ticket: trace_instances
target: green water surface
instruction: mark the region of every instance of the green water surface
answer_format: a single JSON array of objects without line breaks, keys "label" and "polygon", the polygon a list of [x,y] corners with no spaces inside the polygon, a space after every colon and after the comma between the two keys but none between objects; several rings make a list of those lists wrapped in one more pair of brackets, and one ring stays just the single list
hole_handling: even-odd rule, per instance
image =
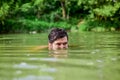
[{"label": "green water surface", "polygon": [[97,33],[93,32],[79,33],[75,32],[77,33],[69,33],[69,45],[71,45],[68,50],[67,49],[64,55],[60,50],[58,54],[49,55],[51,54],[49,50],[45,49],[42,50],[32,51],[33,48],[37,46],[46,45],[48,44],[47,36],[48,34],[47,33],[35,34],[12,34],[0,35],[0,80],[120,80],[120,32],[103,32]]}]

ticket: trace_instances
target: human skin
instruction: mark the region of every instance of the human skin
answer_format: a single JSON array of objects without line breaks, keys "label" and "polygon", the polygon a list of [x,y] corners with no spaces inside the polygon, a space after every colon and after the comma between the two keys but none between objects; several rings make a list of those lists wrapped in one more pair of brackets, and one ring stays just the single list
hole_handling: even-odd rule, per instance
[{"label": "human skin", "polygon": [[68,40],[66,36],[62,38],[60,38],[56,40],[52,43],[48,43],[48,45],[44,45],[38,46],[30,50],[32,50],[32,52],[36,51],[34,52],[41,50],[49,48],[47,49],[52,50],[64,50],[68,48]]},{"label": "human skin", "polygon": [[67,49],[68,47],[68,40],[66,36],[62,38],[60,38],[56,40],[52,43],[48,43],[50,44],[48,45],[50,50],[56,50]]}]

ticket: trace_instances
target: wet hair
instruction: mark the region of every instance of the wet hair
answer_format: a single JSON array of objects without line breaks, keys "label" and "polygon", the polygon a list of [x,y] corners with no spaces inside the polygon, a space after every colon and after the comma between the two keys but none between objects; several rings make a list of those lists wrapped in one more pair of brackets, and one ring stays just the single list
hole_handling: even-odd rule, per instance
[{"label": "wet hair", "polygon": [[62,38],[66,36],[68,40],[68,35],[66,31],[64,29],[54,28],[53,28],[49,34],[48,36],[49,42],[50,43],[52,43],[58,39]]}]

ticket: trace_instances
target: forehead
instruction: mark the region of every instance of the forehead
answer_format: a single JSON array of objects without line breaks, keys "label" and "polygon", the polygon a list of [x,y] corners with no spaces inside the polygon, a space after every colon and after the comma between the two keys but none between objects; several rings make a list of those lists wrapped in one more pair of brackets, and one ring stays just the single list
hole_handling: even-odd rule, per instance
[{"label": "forehead", "polygon": [[53,42],[55,43],[61,43],[68,42],[66,35],[65,37],[57,39],[57,40]]}]

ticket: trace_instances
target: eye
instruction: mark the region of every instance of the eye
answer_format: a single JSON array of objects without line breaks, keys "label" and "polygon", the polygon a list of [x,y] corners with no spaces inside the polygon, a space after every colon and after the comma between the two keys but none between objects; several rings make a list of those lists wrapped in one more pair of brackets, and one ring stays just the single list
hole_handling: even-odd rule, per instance
[{"label": "eye", "polygon": [[56,44],[59,46],[62,44],[58,43]]},{"label": "eye", "polygon": [[62,44],[65,45],[68,43],[66,42],[64,43]]}]

